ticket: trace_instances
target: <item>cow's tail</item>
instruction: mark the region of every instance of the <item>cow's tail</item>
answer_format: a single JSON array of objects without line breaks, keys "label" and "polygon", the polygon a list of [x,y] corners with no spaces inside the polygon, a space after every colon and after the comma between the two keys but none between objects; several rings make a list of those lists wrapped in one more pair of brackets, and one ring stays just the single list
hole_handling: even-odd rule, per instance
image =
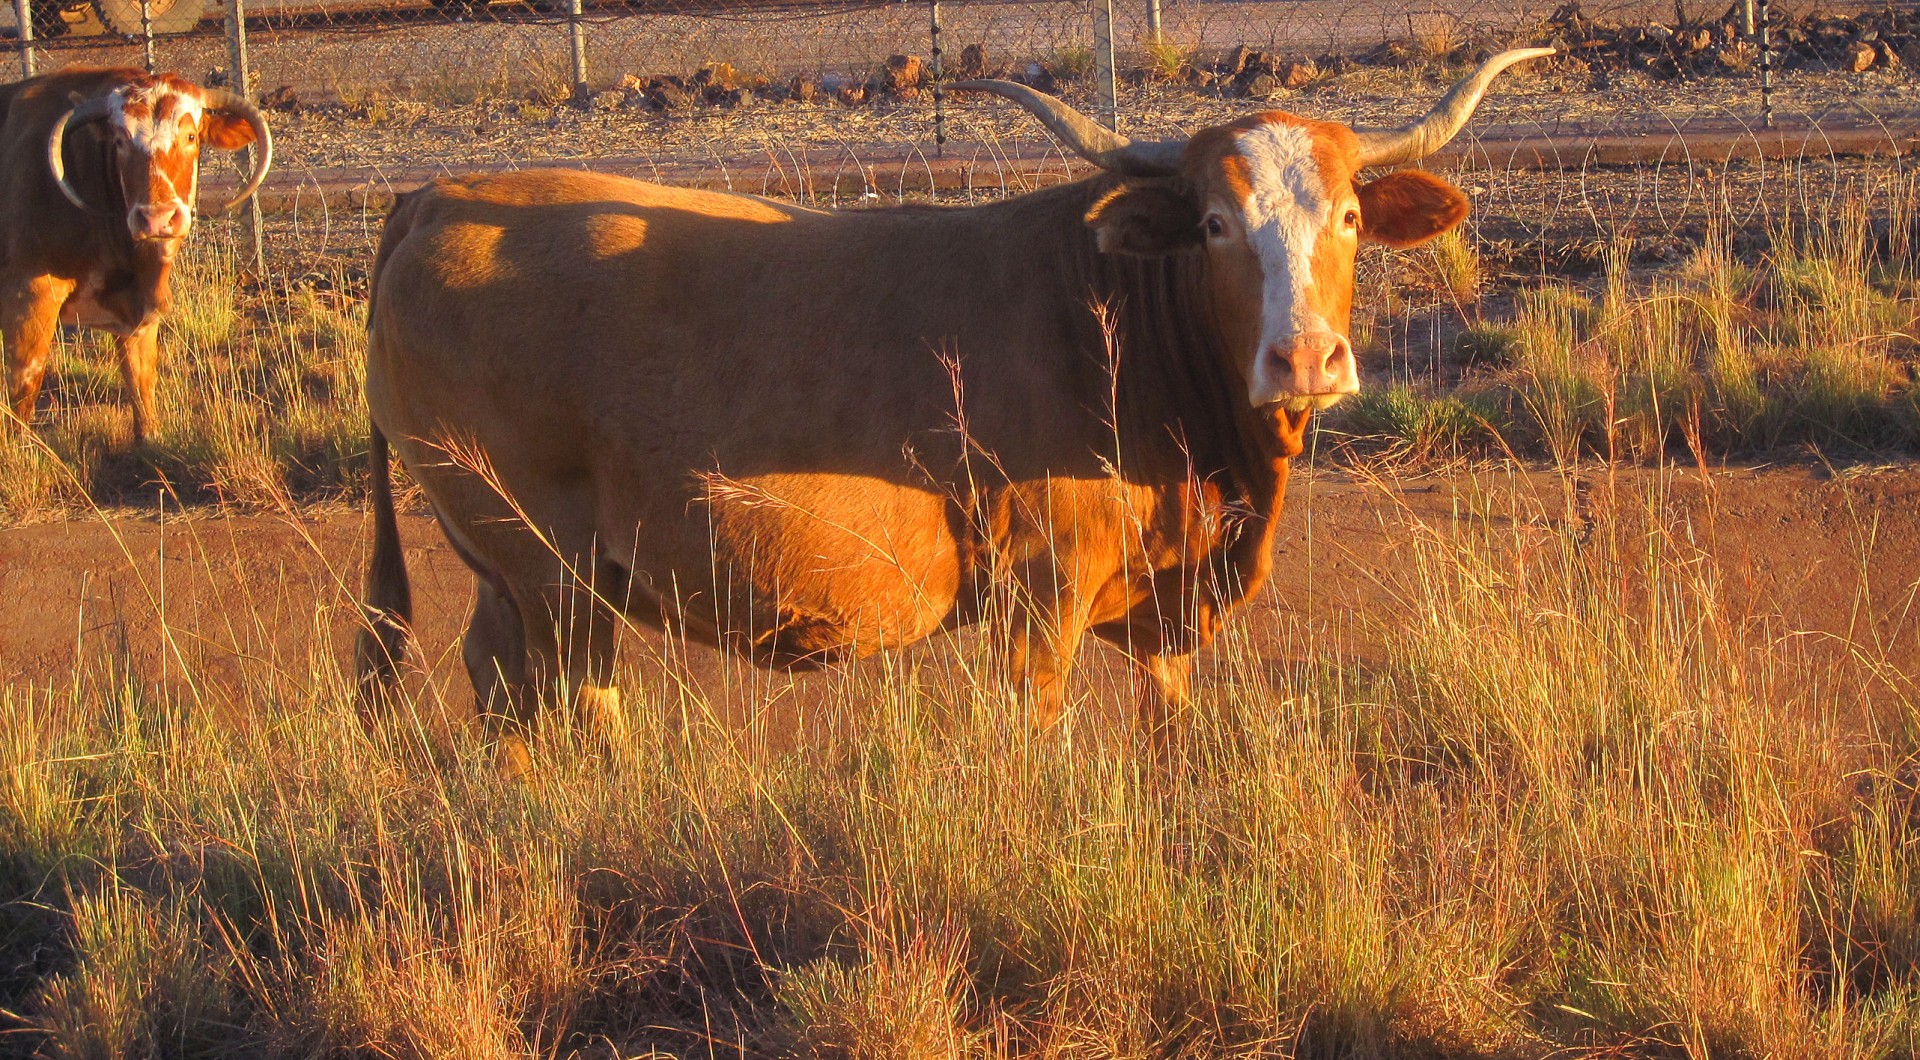
[{"label": "cow's tail", "polygon": [[[412,594],[397,523],[388,440],[370,414],[369,465],[369,499],[373,517],[373,543],[365,579],[361,626],[356,643],[356,670],[362,706],[379,707],[388,702],[398,683],[399,670],[409,642],[412,617]],[[370,286],[377,293],[381,271],[395,244],[405,235],[413,196],[400,196],[390,214],[376,258]],[[369,352],[374,343],[376,294],[369,297]]]}]

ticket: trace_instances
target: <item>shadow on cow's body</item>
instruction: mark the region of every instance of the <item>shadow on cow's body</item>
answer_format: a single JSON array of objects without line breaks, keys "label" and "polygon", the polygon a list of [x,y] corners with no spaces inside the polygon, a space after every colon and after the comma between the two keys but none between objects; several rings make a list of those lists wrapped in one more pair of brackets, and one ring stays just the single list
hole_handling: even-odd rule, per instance
[{"label": "shadow on cow's body", "polygon": [[[1194,137],[1188,172],[1139,179],[1110,173],[986,206],[837,212],[561,170],[437,182],[396,205],[376,263],[367,376],[374,432],[376,540],[360,666],[371,691],[391,685],[409,608],[385,472],[388,443],[421,483],[454,547],[480,575],[466,658],[484,707],[524,718],[548,688],[600,702],[610,679],[615,610],[743,649],[770,665],[813,665],[896,646],[991,613],[1006,623],[1011,669],[1045,722],[1057,714],[1065,671],[1088,630],[1123,648],[1157,690],[1153,731],[1185,700],[1187,663],[1229,611],[1264,581],[1288,471],[1312,408],[1345,392],[1287,391],[1288,381],[1353,379],[1346,332],[1361,201],[1398,246],[1457,224],[1465,199],[1435,177],[1401,173],[1360,185],[1352,131],[1268,114]],[[1237,190],[1230,137],[1241,131],[1336,154],[1271,164],[1316,167],[1304,191],[1267,181],[1294,241],[1269,252],[1255,203],[1234,216],[1240,242],[1209,203]]]}]

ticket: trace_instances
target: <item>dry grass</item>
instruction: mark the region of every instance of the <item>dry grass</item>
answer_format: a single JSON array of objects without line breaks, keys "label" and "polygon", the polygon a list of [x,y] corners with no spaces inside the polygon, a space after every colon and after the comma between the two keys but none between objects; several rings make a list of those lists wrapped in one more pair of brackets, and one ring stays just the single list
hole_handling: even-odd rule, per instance
[{"label": "dry grass", "polygon": [[365,448],[364,381],[364,300],[338,292],[345,282],[277,281],[267,290],[244,288],[230,228],[198,232],[187,244],[174,280],[175,310],[163,320],[158,391],[162,435],[144,447],[133,446],[130,416],[111,340],[94,332],[70,332],[59,340],[33,438],[9,431],[0,441],[0,518],[18,522],[52,509],[82,510],[87,503],[149,503],[160,491],[190,502],[215,500],[245,507],[275,506],[340,494],[357,479]]},{"label": "dry grass", "polygon": [[1836,209],[1785,210],[1760,228],[1766,250],[1742,256],[1734,250],[1729,217],[1709,218],[1707,235],[1682,263],[1650,271],[1631,269],[1632,240],[1618,237],[1605,248],[1601,276],[1589,283],[1554,280],[1514,291],[1509,312],[1491,317],[1479,309],[1483,268],[1479,254],[1463,236],[1439,240],[1423,260],[1433,285],[1467,327],[1450,342],[1458,372],[1380,386],[1334,418],[1341,431],[1387,439],[1399,451],[1421,454],[1434,449],[1543,455],[1562,465],[1590,457],[1651,461],[1672,453],[1724,459],[1799,447],[1836,455],[1911,451],[1920,441],[1920,395],[1911,369],[1920,344],[1920,279],[1912,251],[1920,187],[1909,174],[1885,174],[1841,191]]},{"label": "dry grass", "polygon": [[[1713,567],[1678,529],[1638,535],[1606,522],[1574,535],[1530,518],[1419,535],[1421,558],[1366,665],[1271,664],[1271,647],[1233,633],[1211,657],[1179,765],[1156,771],[1104,703],[1081,701],[1072,735],[1029,736],[1019,706],[938,665],[878,666],[825,678],[805,732],[716,720],[728,705],[630,672],[632,742],[604,751],[558,727],[536,741],[530,778],[502,780],[474,732],[444,725],[430,696],[365,725],[335,658],[286,674],[237,660],[236,676],[180,674],[163,687],[96,657],[56,687],[0,688],[0,1007],[18,1018],[17,1047],[57,1056],[697,1056],[1632,1055],[1900,1056],[1920,1047],[1920,715],[1911,684],[1865,646],[1819,655],[1723,609]],[[1660,512],[1658,490],[1614,510]]]}]

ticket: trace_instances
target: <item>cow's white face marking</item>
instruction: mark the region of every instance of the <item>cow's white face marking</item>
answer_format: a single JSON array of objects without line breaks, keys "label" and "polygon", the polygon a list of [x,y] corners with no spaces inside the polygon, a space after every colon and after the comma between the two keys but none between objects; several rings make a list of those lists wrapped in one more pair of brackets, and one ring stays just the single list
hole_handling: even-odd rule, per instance
[{"label": "cow's white face marking", "polygon": [[[1249,373],[1249,398],[1256,407],[1278,401],[1326,406],[1357,387],[1343,321],[1331,321],[1324,310],[1326,292],[1316,292],[1315,256],[1325,239],[1340,239],[1357,248],[1358,232],[1354,198],[1350,188],[1328,188],[1310,128],[1286,122],[1265,122],[1237,133],[1233,150],[1245,167],[1249,187],[1238,208],[1238,227],[1258,263],[1262,285],[1259,334]],[[1317,361],[1311,370],[1303,369],[1294,355],[1310,346],[1321,352],[1336,344],[1344,352],[1345,373],[1324,371]],[[1231,238],[1231,226],[1216,226],[1210,217],[1206,227],[1210,238]]]},{"label": "cow's white face marking", "polygon": [[[197,192],[197,163],[204,109],[201,99],[163,83],[122,89],[112,94],[109,117],[122,157],[122,178],[129,208],[127,222],[130,232],[139,239],[178,240],[186,235],[194,219],[194,202]],[[140,156],[145,165],[127,166],[134,159],[124,156]],[[145,169],[145,187],[140,187],[139,171]]]}]

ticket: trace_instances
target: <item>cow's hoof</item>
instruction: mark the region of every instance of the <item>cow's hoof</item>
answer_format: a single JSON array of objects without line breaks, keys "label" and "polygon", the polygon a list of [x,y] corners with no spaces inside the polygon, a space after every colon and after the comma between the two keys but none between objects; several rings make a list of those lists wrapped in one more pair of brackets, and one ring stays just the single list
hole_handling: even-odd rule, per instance
[{"label": "cow's hoof", "polygon": [[493,751],[495,771],[501,779],[511,782],[527,781],[533,771],[530,750],[524,737],[516,733],[502,735],[494,745]]}]

